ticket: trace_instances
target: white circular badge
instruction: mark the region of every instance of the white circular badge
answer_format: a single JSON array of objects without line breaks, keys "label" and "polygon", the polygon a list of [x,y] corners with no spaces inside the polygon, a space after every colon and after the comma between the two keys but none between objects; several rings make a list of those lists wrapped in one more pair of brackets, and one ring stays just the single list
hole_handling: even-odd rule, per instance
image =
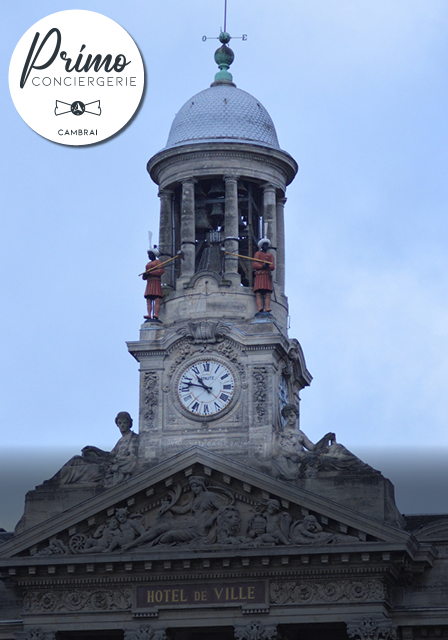
[{"label": "white circular badge", "polygon": [[12,55],[9,72],[9,83],[11,95],[16,108],[23,119],[34,131],[51,141],[67,145],[87,145],[107,139],[123,128],[132,117],[139,105],[144,87],[144,68],[140,52],[130,35],[114,21],[98,13],[82,10],[70,10],[52,14],[35,23],[21,38]]}]

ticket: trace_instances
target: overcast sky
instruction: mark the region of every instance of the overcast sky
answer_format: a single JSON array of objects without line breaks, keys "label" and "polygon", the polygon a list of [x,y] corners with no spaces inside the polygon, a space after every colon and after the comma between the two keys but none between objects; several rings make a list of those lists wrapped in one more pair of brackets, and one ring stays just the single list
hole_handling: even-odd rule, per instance
[{"label": "overcast sky", "polygon": [[[301,395],[302,428],[313,441],[331,429],[349,449],[384,472],[396,484],[398,508],[406,512],[448,512],[448,464],[448,267],[447,260],[448,2],[440,0],[229,0],[227,27],[233,37],[248,33],[248,41],[232,40],[235,60],[231,70],[237,86],[259,98],[275,122],[281,147],[296,159],[301,169],[287,193],[287,282],[291,319],[290,336],[300,339],[314,381]],[[202,42],[202,35],[217,36],[223,23],[223,0],[134,0],[130,3],[116,0],[23,0],[1,3],[2,142],[1,283],[1,345],[2,475],[7,489],[0,498],[0,526],[11,529],[22,513],[24,492],[54,474],[65,461],[88,444],[111,450],[119,436],[113,420],[120,409],[138,414],[138,365],[128,353],[125,340],[136,340],[145,309],[140,273],[145,263],[149,229],[157,233],[159,205],[156,188],[146,172],[146,161],[165,145],[173,117],[188,98],[211,84],[216,70],[213,55],[217,41]],[[28,127],[16,111],[9,94],[7,79],[11,54],[24,32],[45,15],[72,8],[93,10],[112,18],[127,30],[140,48],[146,67],[146,93],[140,109],[125,131],[105,143],[77,148],[50,143]]]}]

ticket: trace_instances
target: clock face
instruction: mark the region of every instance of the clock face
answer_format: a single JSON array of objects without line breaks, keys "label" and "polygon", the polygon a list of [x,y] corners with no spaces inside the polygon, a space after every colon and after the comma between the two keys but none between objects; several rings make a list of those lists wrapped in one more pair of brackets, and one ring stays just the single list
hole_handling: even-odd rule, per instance
[{"label": "clock face", "polygon": [[228,368],[221,363],[214,360],[200,360],[188,367],[181,376],[178,385],[178,396],[183,407],[189,412],[202,418],[218,414],[226,408],[233,398],[235,387],[234,377]]}]

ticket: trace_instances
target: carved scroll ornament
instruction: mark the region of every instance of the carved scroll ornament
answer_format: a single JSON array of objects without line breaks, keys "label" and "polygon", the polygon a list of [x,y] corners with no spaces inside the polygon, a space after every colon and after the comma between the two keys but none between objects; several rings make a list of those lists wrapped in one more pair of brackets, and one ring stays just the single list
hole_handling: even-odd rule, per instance
[{"label": "carved scroll ornament", "polygon": [[141,625],[138,629],[124,630],[124,640],[167,640],[167,635],[165,629],[155,629],[148,625]]},{"label": "carved scroll ornament", "polygon": [[391,621],[387,619],[376,619],[369,617],[361,620],[349,622],[346,623],[348,636],[354,640],[396,640],[397,636],[397,627],[392,625]]},{"label": "carved scroll ornament", "polygon": [[270,603],[281,605],[288,604],[294,605],[311,603],[356,602],[376,602],[384,600],[386,596],[386,588],[382,581],[375,579],[355,580],[310,581],[312,580],[276,581],[270,583]]},{"label": "carved scroll ornament", "polygon": [[275,640],[278,636],[277,625],[266,625],[259,621],[254,620],[246,625],[240,625],[234,626],[235,640]]},{"label": "carved scroll ornament", "polygon": [[[54,612],[99,611],[112,611],[127,610],[131,608],[132,590],[128,588],[122,589],[74,589],[66,590],[62,589],[55,591],[30,591],[26,593],[24,601],[24,611],[27,613],[40,614],[46,614]],[[47,640],[47,638],[35,638],[34,640]]]}]

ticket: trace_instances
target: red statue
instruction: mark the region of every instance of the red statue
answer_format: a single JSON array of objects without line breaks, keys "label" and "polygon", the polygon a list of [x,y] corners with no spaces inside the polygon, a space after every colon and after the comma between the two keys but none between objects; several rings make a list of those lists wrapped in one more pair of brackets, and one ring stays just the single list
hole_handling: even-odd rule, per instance
[{"label": "red statue", "polygon": [[254,288],[258,312],[270,312],[270,302],[273,289],[271,272],[275,269],[274,257],[268,250],[271,244],[268,238],[264,237],[257,243],[260,250],[255,253],[254,258],[253,267],[255,275]]},{"label": "red statue", "polygon": [[142,274],[142,278],[147,281],[146,289],[144,296],[147,301],[147,315],[143,316],[148,320],[154,320],[158,321],[161,300],[163,296],[161,284],[161,277],[164,272],[164,268],[161,262],[156,256],[158,253],[157,249],[147,251],[150,262],[146,265],[145,272]]}]

